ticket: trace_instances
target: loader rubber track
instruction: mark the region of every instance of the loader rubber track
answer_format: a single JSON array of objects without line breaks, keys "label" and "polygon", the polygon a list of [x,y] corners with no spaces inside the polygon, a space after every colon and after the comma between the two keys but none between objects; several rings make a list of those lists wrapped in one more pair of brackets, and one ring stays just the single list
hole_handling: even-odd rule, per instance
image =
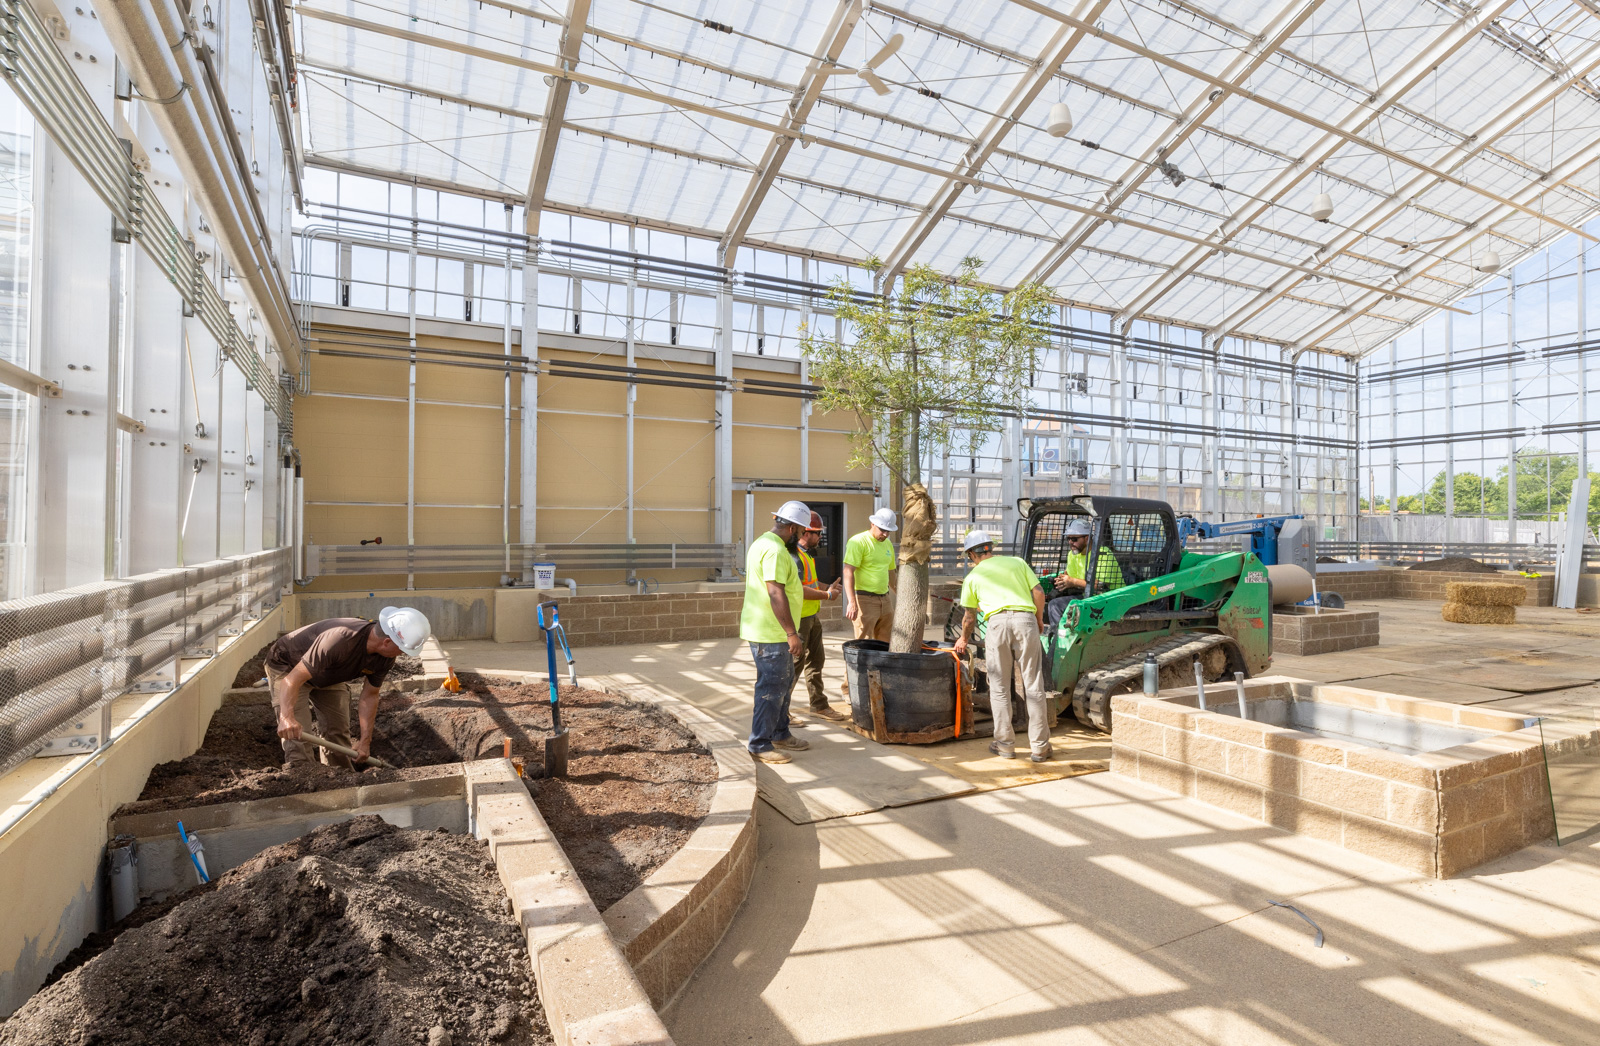
[{"label": "loader rubber track", "polygon": [[1186,663],[1214,648],[1223,647],[1231,668],[1244,669],[1242,652],[1231,635],[1187,632],[1178,634],[1144,645],[1081,675],[1073,691],[1072,702],[1073,713],[1080,723],[1106,733],[1112,732],[1110,697],[1115,693],[1126,693],[1125,687],[1131,683],[1137,688],[1141,683],[1145,656],[1152,653],[1163,667],[1176,663]]}]

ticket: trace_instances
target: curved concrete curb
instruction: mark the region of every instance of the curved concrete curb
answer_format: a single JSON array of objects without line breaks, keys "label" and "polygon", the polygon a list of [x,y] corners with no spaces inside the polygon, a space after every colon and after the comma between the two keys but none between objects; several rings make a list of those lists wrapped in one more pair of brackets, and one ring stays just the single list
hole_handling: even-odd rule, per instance
[{"label": "curved concrete curb", "polygon": [[[743,739],[693,705],[646,686],[601,676],[588,679],[587,686],[661,708],[691,730],[717,761],[718,779],[709,812],[684,846],[642,884],[606,910],[602,918],[655,1008],[661,1010],[671,1003],[724,934],[747,895],[756,862],[755,769]],[[545,674],[513,670],[461,668],[487,676],[542,685]],[[443,677],[423,676],[420,686],[438,686]]]},{"label": "curved concrete curb", "polygon": [[755,768],[744,741],[694,706],[648,687],[602,678],[596,680],[608,692],[662,708],[690,729],[718,762],[718,781],[709,812],[683,848],[634,890],[607,909],[602,917],[658,1009],[670,1004],[723,936],[746,897],[756,863]]},{"label": "curved concrete curb", "polygon": [[525,932],[539,994],[554,1038],[560,1046],[669,1046],[673,1043],[646,993],[508,759],[490,759],[465,764],[468,814],[472,833],[488,842],[500,877]]}]

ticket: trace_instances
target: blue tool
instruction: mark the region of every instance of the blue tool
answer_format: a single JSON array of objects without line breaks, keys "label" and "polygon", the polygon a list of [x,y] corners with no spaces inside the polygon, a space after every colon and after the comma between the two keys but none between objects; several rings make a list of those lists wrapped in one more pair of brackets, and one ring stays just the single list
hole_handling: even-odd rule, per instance
[{"label": "blue tool", "polygon": [[[545,777],[567,777],[569,736],[561,721],[556,671],[555,646],[558,641],[566,657],[570,683],[576,687],[575,663],[563,627],[560,622],[558,604],[553,600],[536,605],[536,612],[539,625],[544,634],[547,653],[553,735],[545,739]],[[550,620],[547,625],[545,611],[550,610]]]},{"label": "blue tool", "polygon": [[1302,515],[1287,515],[1251,518],[1220,523],[1205,522],[1186,515],[1177,516],[1180,541],[1186,542],[1192,536],[1208,539],[1239,535],[1248,535],[1250,553],[1256,556],[1264,565],[1270,566],[1280,564],[1279,545],[1280,533],[1288,521],[1304,519]]},{"label": "blue tool", "polygon": [[195,867],[201,884],[209,883],[210,879],[205,864],[203,854],[203,846],[198,837],[192,837],[188,835],[182,822],[180,820],[177,824],[180,836],[189,851],[191,860]]}]

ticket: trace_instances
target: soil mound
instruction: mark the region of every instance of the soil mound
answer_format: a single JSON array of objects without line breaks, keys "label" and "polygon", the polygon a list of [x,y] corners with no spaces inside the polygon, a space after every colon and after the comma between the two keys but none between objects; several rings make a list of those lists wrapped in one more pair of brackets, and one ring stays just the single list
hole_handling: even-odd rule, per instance
[{"label": "soil mound", "polygon": [[562,718],[570,733],[569,777],[543,779],[543,741],[551,733],[548,687],[462,674],[463,691],[385,692],[380,701],[373,752],[402,769],[358,772],[316,765],[292,770],[283,768],[271,708],[265,703],[224,705],[213,717],[200,751],[184,759],[159,765],[152,772],[138,801],[123,805],[118,814],[163,811],[446,774],[458,762],[501,755],[506,738],[525,767],[530,793],[601,911],[626,895],[681,848],[708,811],[717,775],[716,762],[685,726],[661,710],[617,695],[561,685]]},{"label": "soil mound", "polygon": [[1498,573],[1500,568],[1485,564],[1469,557],[1457,556],[1448,556],[1438,559],[1420,561],[1409,565],[1406,569],[1414,571],[1427,571],[1481,573]]},{"label": "soil mound", "polygon": [[459,1043],[547,1044],[553,1041],[533,988],[529,957],[485,844],[466,836],[395,828],[370,815],[322,828],[268,851],[218,878],[215,888],[184,900],[160,917],[122,932],[110,947],[41,991],[0,1027],[0,1045],[130,1044],[278,1046],[324,1043],[414,1046],[440,1025]]}]

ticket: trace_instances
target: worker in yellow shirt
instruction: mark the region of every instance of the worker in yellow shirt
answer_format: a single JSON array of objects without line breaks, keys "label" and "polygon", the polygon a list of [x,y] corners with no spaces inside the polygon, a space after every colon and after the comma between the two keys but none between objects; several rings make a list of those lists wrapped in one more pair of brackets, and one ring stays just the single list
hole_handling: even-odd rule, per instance
[{"label": "worker in yellow shirt", "polygon": [[803,594],[802,615],[798,630],[801,641],[801,653],[796,657],[795,679],[804,676],[808,693],[810,713],[822,719],[841,721],[849,718],[847,714],[832,709],[827,700],[822,677],[825,655],[822,630],[819,615],[821,601],[831,601],[839,596],[843,582],[837,579],[829,586],[820,585],[813,553],[821,541],[823,524],[819,513],[811,511],[809,526],[802,532],[796,554]]},{"label": "worker in yellow shirt", "polygon": [[897,580],[895,552],[890,535],[898,530],[895,513],[886,506],[875,511],[869,519],[869,529],[849,538],[843,557],[843,588],[846,602],[845,617],[853,623],[855,638],[888,641],[891,635],[893,618],[893,593]]},{"label": "worker in yellow shirt", "polygon": [[746,589],[740,623],[740,637],[749,643],[756,669],[751,731],[747,746],[756,761],[781,764],[791,762],[785,750],[801,751],[810,747],[807,742],[791,736],[788,709],[794,679],[795,661],[802,648],[796,623],[801,619],[803,592],[794,555],[802,530],[810,524],[810,508],[798,501],[789,501],[775,511],[773,528],[752,542],[746,560]]},{"label": "worker in yellow shirt", "polygon": [[964,580],[958,602],[965,610],[961,635],[953,646],[958,656],[964,656],[980,612],[986,624],[985,657],[995,738],[989,746],[992,753],[1009,758],[1016,758],[1011,703],[1013,667],[1020,678],[1027,715],[1031,760],[1036,763],[1051,760],[1052,752],[1043,673],[1040,634],[1045,612],[1045,599],[1041,581],[1021,558],[994,554],[994,540],[986,531],[974,530],[967,534],[963,548],[973,567]]},{"label": "worker in yellow shirt", "polygon": [[1087,581],[1089,550],[1093,525],[1087,518],[1076,518],[1066,524],[1065,533],[1068,549],[1061,571],[1043,578],[1044,583],[1050,585],[1052,593],[1047,606],[1047,627],[1052,633],[1072,600],[1122,587],[1125,583],[1118,561],[1109,548],[1102,547],[1096,563],[1096,577],[1092,588]]}]

